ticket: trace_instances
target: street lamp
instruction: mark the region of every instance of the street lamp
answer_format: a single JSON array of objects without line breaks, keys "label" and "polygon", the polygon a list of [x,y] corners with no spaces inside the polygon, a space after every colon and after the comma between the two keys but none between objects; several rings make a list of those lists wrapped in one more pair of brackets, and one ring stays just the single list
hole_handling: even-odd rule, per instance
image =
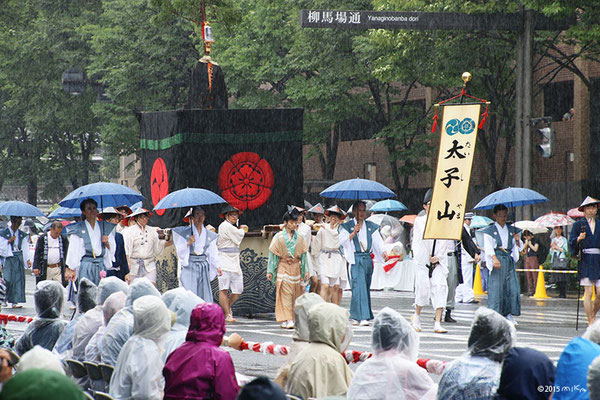
[{"label": "street lamp", "polygon": [[88,85],[97,93],[97,101],[102,102],[108,102],[109,98],[105,94],[103,85],[93,80],[88,80],[85,76],[84,72],[75,67],[72,67],[63,72],[61,82],[64,90],[73,95],[79,95],[83,93]]}]

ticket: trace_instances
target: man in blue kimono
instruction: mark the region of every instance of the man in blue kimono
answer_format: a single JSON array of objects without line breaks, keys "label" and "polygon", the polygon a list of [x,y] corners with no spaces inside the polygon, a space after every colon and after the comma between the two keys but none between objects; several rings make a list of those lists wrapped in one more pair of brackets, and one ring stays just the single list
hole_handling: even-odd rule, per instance
[{"label": "man in blue kimono", "polygon": [[596,286],[596,292],[600,294],[600,229],[596,230],[599,221],[596,217],[599,200],[593,198],[588,196],[580,206],[579,210],[584,212],[584,217],[573,224],[569,238],[569,246],[572,255],[581,255],[578,265],[580,285],[584,287],[584,306],[589,326],[592,325],[596,319],[596,315],[600,307],[600,296],[596,295],[596,300],[592,301],[593,287]]},{"label": "man in blue kimono", "polygon": [[12,308],[23,308],[18,303],[26,303],[25,292],[25,263],[31,267],[31,257],[29,249],[29,236],[19,228],[22,222],[22,217],[18,216],[10,216],[10,226],[0,231],[0,257],[2,257],[2,271],[6,286],[6,297],[5,304],[12,303]]},{"label": "man in blue kimono", "polygon": [[178,227],[172,229],[173,237],[173,243],[176,249],[181,268],[180,278],[181,284],[185,289],[189,290],[207,302],[213,302],[213,295],[211,287],[211,282],[217,275],[222,276],[221,261],[217,246],[218,235],[205,227],[204,223],[206,216],[204,210],[199,207],[194,207],[191,211],[191,216],[185,218],[184,222],[191,221],[190,225]]},{"label": "man in blue kimono", "polygon": [[64,277],[73,281],[77,278],[80,280],[85,277],[97,286],[100,281],[100,272],[111,268],[114,258],[116,247],[114,232],[116,225],[110,223],[106,221],[98,221],[98,215],[97,202],[91,198],[81,201],[80,207],[84,220],[68,226],[67,231],[67,235],[69,235],[69,244],[66,261],[67,267]]},{"label": "man in blue kimono", "polygon": [[504,316],[515,325],[517,324],[513,317],[520,315],[520,287],[516,272],[515,265],[519,258],[519,254],[523,246],[520,240],[519,229],[506,224],[508,212],[507,206],[497,204],[492,211],[496,222],[482,230],[484,234],[484,247],[487,267],[490,271],[488,282],[488,307]]},{"label": "man in blue kimono", "polygon": [[362,201],[356,201],[352,207],[355,218],[339,226],[339,239],[346,259],[350,266],[352,296],[350,310],[350,317],[354,323],[363,326],[369,325],[369,320],[373,319],[373,314],[371,308],[370,288],[373,271],[372,253],[377,261],[387,261],[387,255],[384,251],[384,242],[378,230],[379,226],[371,221],[366,221],[366,204]]}]

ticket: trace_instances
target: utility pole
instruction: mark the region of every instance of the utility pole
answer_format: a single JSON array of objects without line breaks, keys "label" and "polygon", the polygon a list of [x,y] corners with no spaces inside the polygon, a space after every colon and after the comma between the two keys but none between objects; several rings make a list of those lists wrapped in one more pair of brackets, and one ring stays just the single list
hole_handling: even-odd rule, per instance
[{"label": "utility pole", "polygon": [[[522,187],[532,189],[531,172],[531,135],[530,124],[532,103],[533,57],[533,18],[531,10],[526,10],[524,15],[523,44],[523,74],[522,129],[523,140],[522,151],[523,152],[522,161],[523,166],[522,171]],[[532,220],[532,206],[525,206],[523,209],[523,219]]]},{"label": "utility pole", "polygon": [[[523,131],[522,127],[523,123],[523,54],[524,34],[523,30],[520,30],[517,37],[516,50],[516,66],[515,71],[516,75],[515,86],[516,89],[515,94],[515,154],[514,177],[514,186],[519,187],[523,186],[522,172],[523,170]],[[522,220],[522,212],[521,208],[516,208],[516,220]],[[523,6],[521,4],[521,16],[524,20]]]}]

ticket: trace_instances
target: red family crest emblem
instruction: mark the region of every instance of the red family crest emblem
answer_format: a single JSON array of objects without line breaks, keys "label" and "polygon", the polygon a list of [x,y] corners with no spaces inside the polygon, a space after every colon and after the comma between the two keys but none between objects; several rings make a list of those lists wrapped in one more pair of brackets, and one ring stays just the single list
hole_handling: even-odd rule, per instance
[{"label": "red family crest emblem", "polygon": [[251,210],[256,209],[264,205],[271,195],[274,182],[274,177],[272,169],[269,163],[254,152],[241,152],[234,155],[222,165],[219,174],[218,182],[222,197],[229,203],[240,210]]},{"label": "red family crest emblem", "polygon": [[[163,198],[168,194],[169,187],[168,182],[168,174],[166,165],[163,159],[159,157],[155,161],[152,168],[150,181],[151,185],[151,194],[152,200],[154,207]],[[156,214],[160,215],[162,216],[165,212],[164,208],[163,210],[156,210]]]}]

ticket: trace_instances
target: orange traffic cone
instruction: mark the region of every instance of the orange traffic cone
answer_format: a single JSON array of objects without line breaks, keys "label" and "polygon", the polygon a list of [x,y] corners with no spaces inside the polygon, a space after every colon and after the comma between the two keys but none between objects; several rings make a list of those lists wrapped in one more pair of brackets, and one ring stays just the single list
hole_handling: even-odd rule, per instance
[{"label": "orange traffic cone", "polygon": [[483,290],[481,273],[480,271],[479,264],[475,264],[476,271],[475,274],[473,288],[475,296],[476,295],[484,295],[485,293]]},{"label": "orange traffic cone", "polygon": [[[532,295],[533,298],[542,299],[546,299],[550,298],[547,294],[546,292],[544,275],[543,271],[539,271],[538,274],[537,282],[536,286],[536,290],[533,296]],[[543,270],[543,267],[541,265],[539,266],[540,270]]]}]

